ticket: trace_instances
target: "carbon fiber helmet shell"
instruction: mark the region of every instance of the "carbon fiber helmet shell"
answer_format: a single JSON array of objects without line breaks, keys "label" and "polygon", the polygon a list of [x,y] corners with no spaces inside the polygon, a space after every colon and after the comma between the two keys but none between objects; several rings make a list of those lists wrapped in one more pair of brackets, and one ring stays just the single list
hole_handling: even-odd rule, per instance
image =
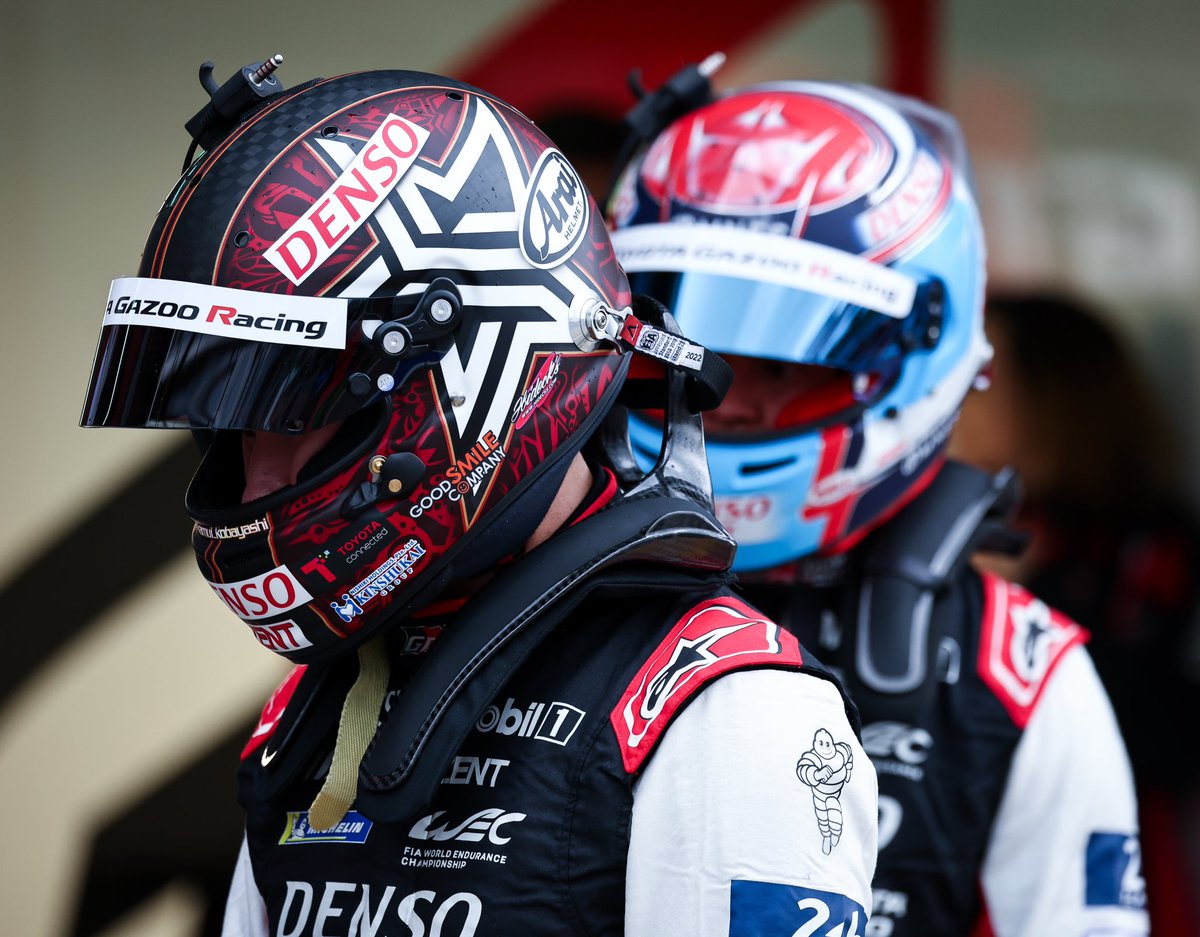
[{"label": "carbon fiber helmet shell", "polygon": [[[631,297],[600,214],[567,161],[532,123],[500,100],[451,79],[407,71],[379,71],[317,81],[269,99],[187,170],[163,205],[146,244],[138,279],[114,283],[84,413],[83,424],[191,428],[214,440],[188,492],[194,547],[204,579],[263,645],[295,662],[321,661],[343,653],[431,601],[448,580],[475,573],[518,549],[544,513],[572,456],[612,404],[628,365],[616,348],[581,350],[570,330],[571,306],[592,298],[622,309]],[[241,437],[237,430],[298,433],[336,422],[338,434],[293,486],[241,505]],[[238,303],[276,302],[269,314],[247,313]],[[320,298],[311,315],[299,300]],[[431,314],[430,295],[445,300]]]},{"label": "carbon fiber helmet shell", "polygon": [[[834,368],[853,376],[854,398],[838,410],[753,435],[707,434],[718,515],[738,542],[735,570],[764,570],[813,555],[844,552],[915,496],[935,473],[964,397],[992,354],[983,332],[984,243],[963,140],[953,119],[925,104],[863,86],[799,81],[768,84],[731,92],[673,122],[624,170],[610,205],[613,241],[633,287],[669,305],[685,333],[719,353]],[[639,461],[648,462],[659,447],[659,430],[645,418],[633,416],[630,432]]]}]

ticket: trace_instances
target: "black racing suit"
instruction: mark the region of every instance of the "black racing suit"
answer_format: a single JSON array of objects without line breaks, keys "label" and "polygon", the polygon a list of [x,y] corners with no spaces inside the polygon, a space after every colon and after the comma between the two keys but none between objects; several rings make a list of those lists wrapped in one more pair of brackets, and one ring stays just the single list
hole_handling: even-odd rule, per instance
[{"label": "black racing suit", "polygon": [[[546,635],[473,712],[430,797],[388,787],[388,726],[407,706],[407,680],[426,663],[404,652],[423,649],[422,629],[411,621],[392,635],[393,683],[353,810],[333,832],[317,833],[307,823],[307,810],[328,767],[340,703],[354,675],[354,663],[298,671],[246,751],[240,776],[240,798],[247,812],[246,843],[229,901],[225,933],[231,935],[404,935],[725,934],[787,933],[812,925],[817,933],[864,933],[875,848],[875,777],[856,737],[854,712],[835,681],[786,633],[732,595],[722,574],[631,562],[593,574],[570,592],[577,600],[552,604],[535,619]],[[460,619],[486,592],[446,624],[441,642],[454,641]],[[523,559],[501,573],[510,585],[529,566]]]},{"label": "black racing suit", "polygon": [[932,487],[851,555],[834,582],[822,586],[749,582],[742,587],[748,598],[791,630],[841,676],[861,712],[864,747],[877,767],[880,792],[880,848],[869,937],[908,937],[1141,935],[1147,933],[1133,790],[1124,749],[1109,704],[1083,647],[1084,631],[1015,585],[975,572],[960,556],[948,562],[937,508],[955,518],[968,514],[970,498],[948,503],[979,480],[981,473],[951,463]]}]

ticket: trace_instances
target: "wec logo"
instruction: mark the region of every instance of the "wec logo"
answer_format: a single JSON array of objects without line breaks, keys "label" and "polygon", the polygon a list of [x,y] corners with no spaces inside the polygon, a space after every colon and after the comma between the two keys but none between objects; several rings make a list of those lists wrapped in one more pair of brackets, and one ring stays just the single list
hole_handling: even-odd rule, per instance
[{"label": "wec logo", "polygon": [[500,808],[488,808],[477,812],[458,824],[451,826],[444,822],[437,822],[446,815],[444,811],[438,811],[417,821],[409,832],[409,838],[425,841],[454,841],[479,842],[485,839],[496,845],[506,845],[512,837],[500,835],[501,826],[522,821],[527,817],[524,813],[507,812]]}]

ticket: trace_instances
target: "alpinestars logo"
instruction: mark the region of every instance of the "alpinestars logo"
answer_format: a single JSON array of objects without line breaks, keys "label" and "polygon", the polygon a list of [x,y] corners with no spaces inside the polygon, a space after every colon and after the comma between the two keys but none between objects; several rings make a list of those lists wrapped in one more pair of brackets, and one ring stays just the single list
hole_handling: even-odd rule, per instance
[{"label": "alpinestars logo", "polygon": [[545,363],[528,389],[519,396],[513,407],[511,422],[518,429],[524,425],[549,393],[559,374],[561,363],[561,354],[557,353]]},{"label": "alpinestars logo", "polygon": [[780,667],[801,667],[802,661],[796,638],[733,597],[706,601],[693,608],[672,630],[642,667],[609,717],[619,741],[626,770],[634,774],[678,709],[707,682],[733,669],[762,664]]},{"label": "alpinestars logo", "polygon": [[1086,635],[1080,627],[1018,586],[989,575],[985,576],[983,625],[978,663],[981,675],[992,689],[1018,726],[1026,726],[1048,677],[1067,651],[1084,640]]}]

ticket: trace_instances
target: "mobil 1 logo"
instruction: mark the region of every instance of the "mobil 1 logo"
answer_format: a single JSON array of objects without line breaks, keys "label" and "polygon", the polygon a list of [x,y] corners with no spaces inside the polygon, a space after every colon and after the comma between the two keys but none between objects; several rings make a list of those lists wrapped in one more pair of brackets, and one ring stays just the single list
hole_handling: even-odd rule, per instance
[{"label": "mobil 1 logo", "polygon": [[487,707],[476,722],[476,729],[481,732],[493,732],[499,735],[532,738],[560,745],[566,745],[586,714],[583,710],[569,704],[557,701],[548,703],[534,702],[517,706],[514,698],[509,697],[500,707],[494,704]]}]

